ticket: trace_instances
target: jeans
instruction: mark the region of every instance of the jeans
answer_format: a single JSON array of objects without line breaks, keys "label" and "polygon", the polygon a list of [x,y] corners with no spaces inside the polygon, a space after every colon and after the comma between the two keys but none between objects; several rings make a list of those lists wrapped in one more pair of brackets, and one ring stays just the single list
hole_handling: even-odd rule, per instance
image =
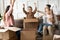
[{"label": "jeans", "polygon": [[20,40],[20,30],[16,31],[16,33],[18,40]]},{"label": "jeans", "polygon": [[39,33],[42,33],[43,31],[43,27],[45,24],[48,28],[48,26],[53,26],[50,24],[44,23],[40,23],[38,30]]}]

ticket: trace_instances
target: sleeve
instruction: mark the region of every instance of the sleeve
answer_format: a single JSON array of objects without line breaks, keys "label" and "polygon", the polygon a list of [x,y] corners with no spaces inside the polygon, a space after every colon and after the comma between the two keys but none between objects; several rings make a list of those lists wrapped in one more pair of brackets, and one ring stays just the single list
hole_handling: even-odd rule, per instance
[{"label": "sleeve", "polygon": [[23,12],[26,14],[27,14],[27,10],[26,12],[25,8],[23,8]]},{"label": "sleeve", "polygon": [[37,7],[34,8],[36,9],[32,12],[35,14],[37,10]]}]

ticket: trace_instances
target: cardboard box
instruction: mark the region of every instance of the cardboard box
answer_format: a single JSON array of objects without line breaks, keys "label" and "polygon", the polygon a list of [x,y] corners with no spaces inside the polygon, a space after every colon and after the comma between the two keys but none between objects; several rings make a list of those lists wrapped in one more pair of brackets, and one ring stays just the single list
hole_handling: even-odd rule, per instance
[{"label": "cardboard box", "polygon": [[56,33],[53,38],[53,40],[60,40],[60,35],[56,35]]},{"label": "cardboard box", "polygon": [[23,23],[24,22],[38,22],[38,19],[24,19]]},{"label": "cardboard box", "polygon": [[36,40],[36,31],[32,30],[34,31],[30,30],[25,30],[21,31],[21,40]]},{"label": "cardboard box", "polygon": [[[2,39],[6,40],[4,39],[11,39],[12,37],[16,37],[16,33],[7,29],[8,30],[2,29],[0,29],[0,39],[4,40]],[[2,31],[1,32],[1,30],[2,30]]]},{"label": "cardboard box", "polygon": [[34,28],[37,29],[38,25],[38,19],[24,19],[23,24],[24,29]]},{"label": "cardboard box", "polygon": [[60,40],[60,38],[56,38],[58,39],[53,39],[56,40]]},{"label": "cardboard box", "polygon": [[9,39],[15,36],[16,36],[15,32],[11,31],[8,31],[2,34],[3,35],[3,39]]},{"label": "cardboard box", "polygon": [[9,39],[2,39],[5,40],[17,40],[17,38],[15,37],[13,37]]},{"label": "cardboard box", "polygon": [[53,40],[53,36],[48,35],[44,36],[43,34],[43,40]]}]

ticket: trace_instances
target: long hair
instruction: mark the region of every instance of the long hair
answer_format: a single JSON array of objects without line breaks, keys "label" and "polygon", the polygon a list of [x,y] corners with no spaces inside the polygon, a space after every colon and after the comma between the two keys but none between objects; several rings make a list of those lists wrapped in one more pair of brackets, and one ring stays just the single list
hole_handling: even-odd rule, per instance
[{"label": "long hair", "polygon": [[4,13],[3,21],[4,20],[5,22],[5,15],[8,11],[10,7],[10,5],[8,5]]}]

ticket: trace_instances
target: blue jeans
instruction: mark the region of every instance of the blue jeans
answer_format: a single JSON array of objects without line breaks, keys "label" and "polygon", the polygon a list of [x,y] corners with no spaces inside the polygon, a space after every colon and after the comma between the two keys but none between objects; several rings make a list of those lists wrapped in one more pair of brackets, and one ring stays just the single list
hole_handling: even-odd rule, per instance
[{"label": "blue jeans", "polygon": [[43,27],[45,24],[48,28],[48,26],[53,26],[50,24],[44,23],[40,23],[38,30],[39,33],[42,33],[43,31]]}]

